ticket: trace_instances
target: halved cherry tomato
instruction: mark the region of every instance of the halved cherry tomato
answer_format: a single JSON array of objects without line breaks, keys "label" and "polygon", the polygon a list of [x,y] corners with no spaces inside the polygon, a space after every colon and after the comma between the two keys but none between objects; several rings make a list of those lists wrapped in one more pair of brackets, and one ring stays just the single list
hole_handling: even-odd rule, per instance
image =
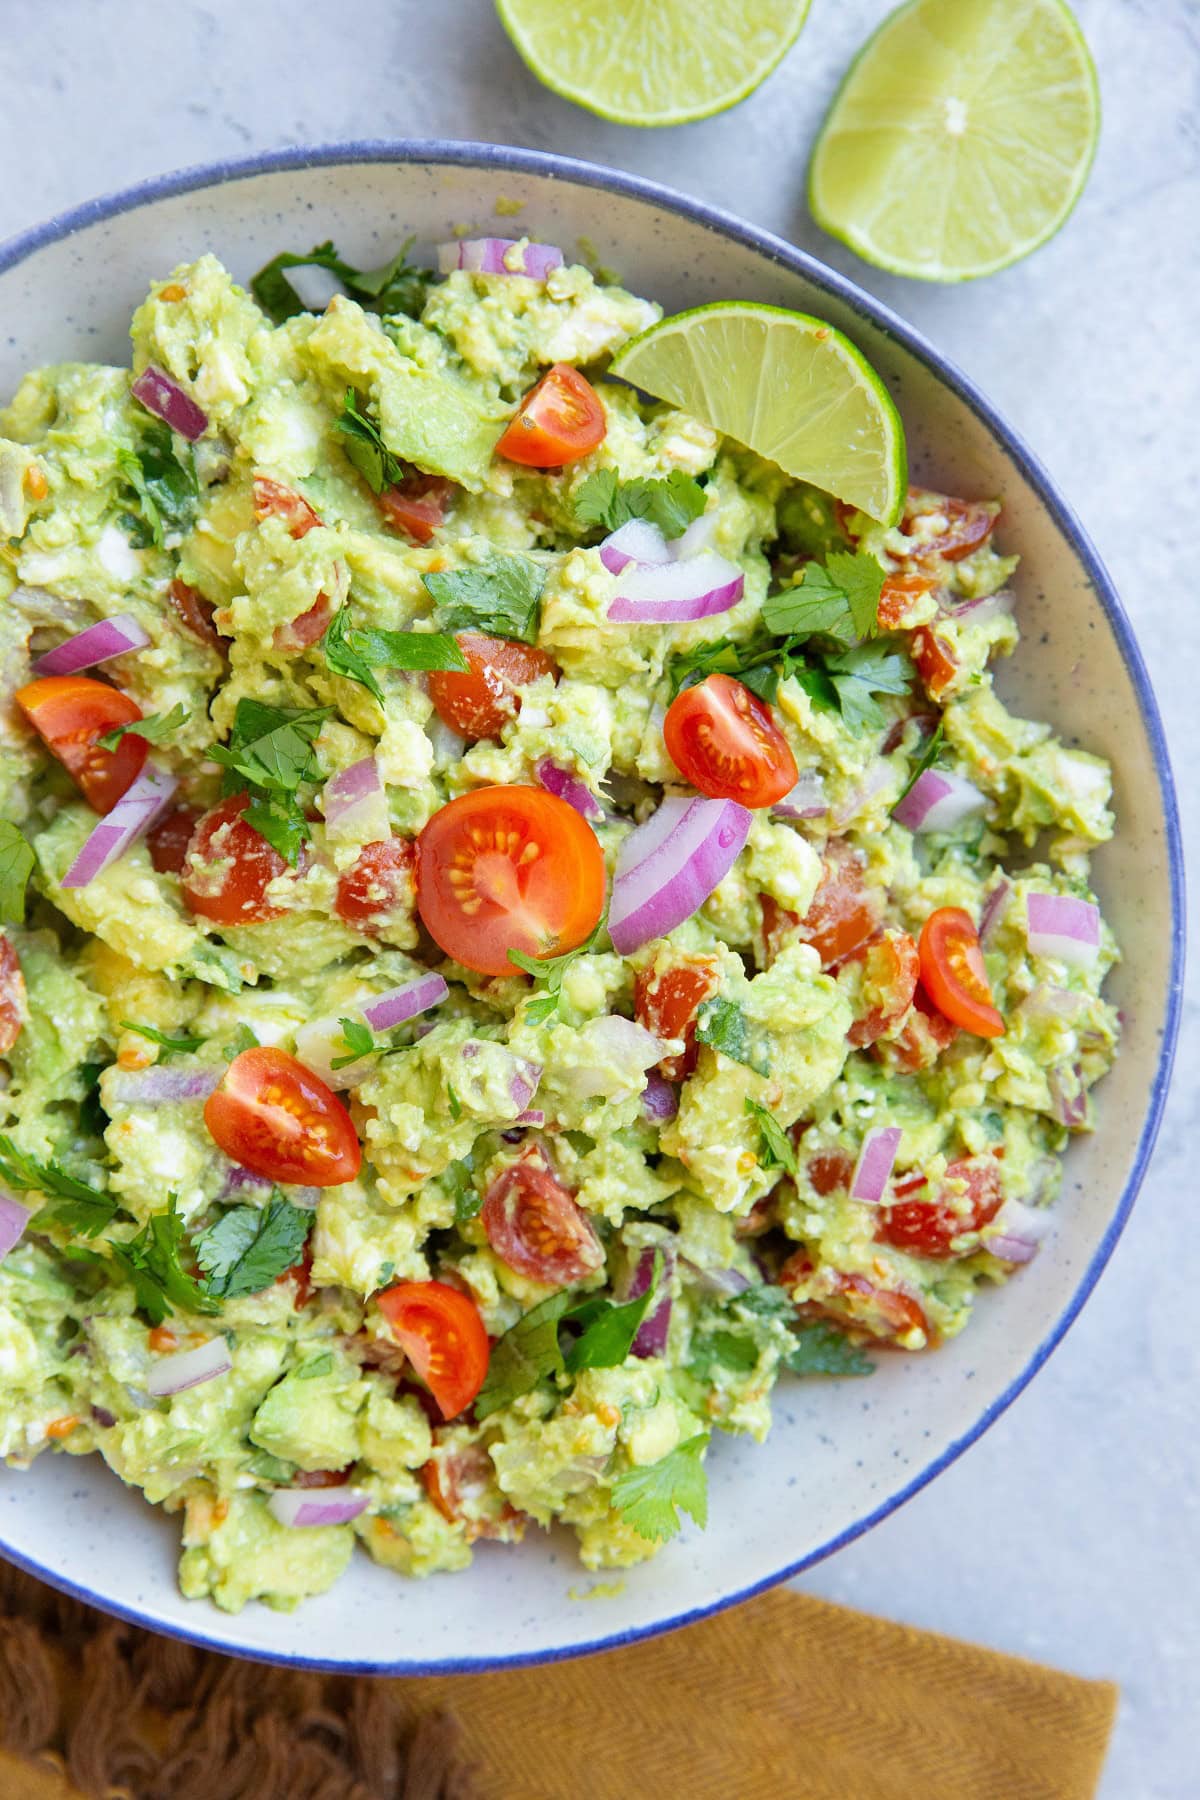
[{"label": "halved cherry tomato", "polygon": [[876,1046],[874,1054],[908,1074],[933,1066],[944,1049],[948,1048],[958,1035],[959,1027],[939,1012],[918,983],[910,1013],[901,1030],[894,1039]]},{"label": "halved cherry tomato", "polygon": [[17,1042],[27,1013],[27,999],[25,982],[16,950],[6,935],[0,931],[0,1055],[7,1055]]},{"label": "halved cherry tomato", "polygon": [[322,638],[333,615],[334,608],[328,596],[321,591],[311,607],[295,618],[277,626],[272,635],[272,648],[289,652],[297,652],[310,647]]},{"label": "halved cherry tomato", "polygon": [[217,1146],[235,1162],[273,1181],[323,1187],[337,1186],[354,1179],[361,1166],[362,1152],[347,1109],[323,1081],[294,1057],[273,1046],[260,1046],[242,1052],[230,1063],[221,1082],[205,1103],[204,1121]]},{"label": "halved cherry tomato", "polygon": [[809,1181],[817,1194],[823,1196],[848,1188],[854,1171],[854,1160],[846,1152],[834,1151],[820,1152],[808,1159],[806,1170]]},{"label": "halved cherry tomato", "polygon": [[107,815],[141,773],[149,749],[146,740],[131,733],[122,736],[114,752],[98,747],[97,739],[115,727],[141,720],[142,712],[132,699],[105,683],[81,675],[45,677],[18,689],[14,698],[53,755],[63,764],[95,811]]},{"label": "halved cherry tomato", "polygon": [[983,546],[993,531],[997,515],[991,506],[984,502],[968,501],[915,488],[910,489],[901,528],[910,535],[917,517],[936,511],[948,520],[947,530],[920,544],[913,554],[918,560],[935,555],[945,561],[959,561]]},{"label": "halved cherry tomato", "polygon": [[199,641],[216,650],[224,656],[228,654],[229,642],[218,633],[213,618],[215,607],[197,590],[177,578],[171,582],[167,596],[169,602],[187,631]]},{"label": "halved cherry tomato", "polygon": [[414,470],[402,484],[385,488],[376,500],[379,512],[390,529],[404,533],[418,544],[430,543],[435,531],[443,524],[445,508],[452,486],[445,479]]},{"label": "halved cherry tomato", "polygon": [[182,889],[183,899],[193,912],[222,924],[255,924],[282,916],[282,909],[272,906],[264,897],[269,882],[288,871],[287,863],[259,832],[240,816],[249,804],[249,796],[243,792],[223,800],[198,820],[186,852]]},{"label": "halved cherry tomato", "polygon": [[153,868],[160,873],[182,874],[185,868],[188,848],[200,815],[199,810],[185,806],[178,806],[166,812],[147,834],[147,844]]},{"label": "halved cherry tomato", "polygon": [[890,574],[884,580],[877,613],[878,625],[885,629],[895,629],[902,625],[910,608],[933,589],[936,584],[929,576]]},{"label": "halved cherry tomato", "polygon": [[557,663],[544,651],[520,642],[466,631],[455,638],[468,663],[469,672],[435,671],[428,676],[428,691],[438,715],[449,728],[470,740],[500,738],[503,726],[520,713],[521,699],[518,689],[544,675],[557,673]]},{"label": "halved cherry tomato", "polygon": [[435,1426],[432,1455],[419,1471],[431,1502],[449,1523],[462,1523],[467,1542],[485,1539],[514,1540],[522,1535],[528,1516],[516,1510],[497,1488],[495,1465],[483,1444],[469,1443],[456,1448],[441,1443]]},{"label": "halved cherry tomato", "polygon": [[[796,1302],[801,1317],[825,1318],[866,1331],[883,1342],[889,1342],[914,1330],[920,1330],[931,1345],[935,1335],[923,1308],[915,1297],[901,1290],[882,1287],[865,1276],[824,1267],[817,1280],[825,1291]],[[777,1278],[779,1285],[789,1290],[814,1275],[814,1264],[809,1251],[802,1249],[794,1253],[782,1267]]]},{"label": "halved cherry tomato", "polygon": [[394,1337],[408,1357],[418,1375],[433,1394],[446,1420],[458,1416],[474,1401],[486,1376],[489,1358],[488,1335],[475,1300],[443,1282],[433,1281],[399,1283],[375,1297]]},{"label": "halved cherry tomato", "polygon": [[961,908],[938,908],[926,921],[919,940],[921,983],[939,1011],[955,1024],[976,1035],[991,1039],[1005,1034],[1004,1020],[994,1004],[978,936],[969,915]]},{"label": "halved cherry tomato", "polygon": [[823,875],[810,909],[800,922],[796,935],[817,949],[824,969],[842,960],[873,934],[879,923],[880,901],[866,891],[863,860],[844,839],[833,839],[827,844],[823,860]]},{"label": "halved cherry tomato", "polygon": [[255,476],[253,483],[253,492],[255,516],[260,522],[270,516],[277,516],[283,519],[291,536],[298,541],[323,522],[312,507],[300,494],[271,478]]},{"label": "halved cherry tomato", "polygon": [[851,953],[843,966],[862,965],[860,1011],[848,1030],[848,1040],[855,1048],[863,1048],[875,1042],[893,1027],[910,1008],[917,985],[920,965],[917,945],[907,932],[888,930]]},{"label": "halved cherry tomato", "polygon": [[696,1040],[696,1017],[699,1006],[715,994],[719,986],[719,972],[715,963],[705,958],[683,958],[665,968],[649,967],[638,972],[635,984],[635,1017],[640,1024],[660,1038],[684,1040],[684,1050],[665,1058],[657,1065],[659,1073],[672,1082],[684,1080],[695,1071],[700,1048]]},{"label": "halved cherry tomato", "polygon": [[605,440],[607,420],[600,399],[586,378],[568,364],[554,364],[522,401],[517,412],[496,446],[497,453],[509,460],[535,468],[557,468],[583,458]]},{"label": "halved cherry tomato", "polygon": [[483,1202],[481,1219],[492,1250],[510,1267],[533,1280],[556,1287],[569,1286],[596,1272],[604,1263],[604,1252],[588,1216],[540,1159],[529,1157],[512,1165],[491,1184]]},{"label": "halved cherry tomato", "polygon": [[339,877],[333,910],[344,923],[368,934],[382,927],[397,915],[412,910],[416,849],[411,839],[393,836],[364,846],[354,864]]},{"label": "halved cherry tomato", "polygon": [[768,807],[788,793],[799,779],[795,759],[770,710],[749,688],[727,675],[718,673],[681,692],[668,708],[662,729],[667,752],[685,779],[706,796],[736,800],[748,808]]},{"label": "halved cherry tomato", "polygon": [[509,949],[538,957],[562,953],[580,944],[596,926],[604,906],[605,860],[593,830],[568,803],[542,790],[519,786],[492,786],[463,795],[436,812],[417,838],[417,905],[422,920],[439,947],[464,966],[488,975],[510,975]]},{"label": "halved cherry tomato", "polygon": [[[976,1245],[955,1246],[964,1235],[978,1232],[996,1216],[1003,1202],[999,1168],[993,1157],[978,1157],[949,1163],[937,1197],[901,1198],[899,1203],[882,1208],[876,1234],[877,1240],[919,1256],[942,1260],[969,1253]],[[963,1193],[956,1192],[958,1182],[966,1185]]]},{"label": "halved cherry tomato", "polygon": [[912,634],[910,650],[926,690],[932,699],[938,699],[944,694],[958,672],[959,664],[950,646],[930,628],[922,627]]}]

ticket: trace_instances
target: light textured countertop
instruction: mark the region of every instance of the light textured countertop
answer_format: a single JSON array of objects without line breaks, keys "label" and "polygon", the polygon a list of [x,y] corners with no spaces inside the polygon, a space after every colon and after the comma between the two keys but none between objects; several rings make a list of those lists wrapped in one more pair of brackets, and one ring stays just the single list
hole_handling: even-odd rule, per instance
[{"label": "light textured countertop", "polygon": [[[1043,458],[1092,533],[1135,622],[1165,714],[1190,838],[1200,820],[1200,609],[1196,554],[1184,550],[1200,512],[1200,360],[1195,308],[1200,272],[1200,11],[1195,0],[1081,0],[1077,8],[1099,66],[1106,125],[1091,183],[1067,229],[1027,263],[968,288],[942,289],[892,279],[860,263],[814,228],[802,200],[806,153],[837,79],[886,8],[883,0],[815,0],[804,36],[766,87],[735,112],[696,126],[649,134],[606,124],[542,91],[513,54],[486,0],[361,0],[345,9],[311,0],[58,0],[39,6],[9,0],[0,45],[0,235],[163,169],[271,146],[377,136],[455,136],[552,149],[653,176],[772,228],[843,270],[921,328],[983,387]],[[1075,1328],[1030,1389],[973,1450],[890,1520],[808,1576],[802,1585],[834,1599],[1121,1682],[1124,1697],[1103,1800],[1179,1800],[1199,1793],[1194,1728],[1200,1709],[1200,1235],[1194,1219],[1200,1043],[1194,996],[1186,1016],[1172,1101],[1150,1177],[1113,1263]]]}]

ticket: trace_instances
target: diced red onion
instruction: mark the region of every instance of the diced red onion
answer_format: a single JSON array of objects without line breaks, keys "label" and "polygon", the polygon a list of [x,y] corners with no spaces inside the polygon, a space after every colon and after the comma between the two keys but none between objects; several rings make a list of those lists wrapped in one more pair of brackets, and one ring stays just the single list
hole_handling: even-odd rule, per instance
[{"label": "diced red onion", "polygon": [[192,441],[202,437],[208,426],[208,416],[190,395],[170,376],[151,363],[132,382],[131,393],[148,411],[160,418],[183,437]]},{"label": "diced red onion", "polygon": [[544,1123],[544,1114],[536,1120],[523,1118],[538,1089],[542,1074],[542,1066],[528,1059],[518,1058],[509,1082],[509,1090],[513,1103],[519,1110],[519,1116],[527,1123]]},{"label": "diced red onion", "polygon": [[737,565],[710,551],[696,556],[662,565],[637,565],[622,572],[619,591],[608,607],[607,618],[614,623],[657,623],[690,622],[725,612],[740,602],[744,589],[744,575]]},{"label": "diced red onion", "polygon": [[545,1122],[545,1112],[538,1109],[527,1109],[519,1113],[515,1122],[516,1124],[533,1128],[541,1128]]},{"label": "diced red onion", "polygon": [[332,271],[319,264],[303,264],[288,268],[283,273],[283,278],[305,310],[314,313],[324,312],[330,301],[335,297],[346,294],[345,286]]},{"label": "diced red onion", "polygon": [[693,1285],[713,1298],[732,1298],[746,1291],[752,1284],[749,1278],[736,1268],[706,1269],[684,1258],[684,1266]]},{"label": "diced red onion", "polygon": [[117,615],[89,626],[42,656],[32,666],[32,673],[37,677],[69,675],[118,656],[145,648],[151,641],[149,635],[131,615]]},{"label": "diced red onion", "polygon": [[361,1007],[362,1016],[368,1025],[377,1032],[387,1031],[441,1003],[448,997],[449,989],[443,977],[431,971],[375,998]]},{"label": "diced red onion", "polygon": [[370,756],[351,765],[333,776],[324,786],[323,799],[327,835],[332,841],[366,843],[386,840],[390,834],[390,819],[387,799],[375,756]]},{"label": "diced red onion", "polygon": [[1052,1117],[1069,1130],[1081,1130],[1087,1125],[1089,1114],[1089,1100],[1087,1088],[1084,1084],[1081,1064],[1075,1064],[1068,1070],[1054,1068],[1049,1071],[1048,1080],[1052,1106]]},{"label": "diced red onion", "polygon": [[898,1127],[885,1127],[869,1131],[863,1142],[849,1189],[851,1198],[870,1204],[877,1204],[882,1200],[892,1173],[903,1131]]},{"label": "diced red onion", "polygon": [[981,945],[986,948],[995,930],[1012,889],[1012,884],[1003,876],[990,893],[984,903],[979,923],[978,934]]},{"label": "diced red onion", "polygon": [[272,1493],[268,1501],[269,1509],[280,1524],[290,1528],[329,1526],[348,1523],[360,1515],[369,1506],[369,1496],[344,1485],[338,1487],[316,1488],[279,1488]]},{"label": "diced red onion", "polygon": [[563,252],[555,246],[526,242],[519,258],[509,256],[517,248],[520,240],[487,237],[443,243],[438,246],[438,262],[440,273],[447,274],[456,270],[499,275],[522,275],[535,280],[545,280],[548,275],[564,265]]},{"label": "diced red onion", "polygon": [[152,766],[147,766],[109,813],[94,827],[62,879],[61,885],[65,890],[85,887],[144,834],[169,802],[177,785],[176,778]]},{"label": "diced red onion", "polygon": [[1035,1209],[1011,1199],[1006,1201],[998,1214],[984,1233],[983,1246],[1000,1260],[1015,1265],[1027,1263],[1034,1257],[1040,1244],[1052,1228],[1051,1215],[1043,1209]]},{"label": "diced red onion", "polygon": [[169,1396],[199,1385],[231,1371],[233,1366],[226,1337],[218,1334],[199,1346],[159,1358],[152,1365],[146,1380],[147,1392],[158,1398]]},{"label": "diced red onion", "polygon": [[19,1242],[32,1215],[30,1211],[7,1193],[0,1189],[0,1263],[12,1251]]},{"label": "diced red onion", "polygon": [[660,1074],[653,1071],[648,1074],[641,1101],[642,1111],[647,1119],[658,1122],[667,1120],[677,1115],[679,1102],[677,1091],[673,1085]]},{"label": "diced red onion", "polygon": [[697,556],[703,551],[707,551],[716,533],[719,518],[717,509],[711,509],[694,518],[679,538],[671,540],[669,548],[674,559],[682,560]]},{"label": "diced red onion", "polygon": [[1068,895],[1053,895],[1031,892],[1026,896],[1028,948],[1036,955],[1056,958],[1072,966],[1090,966],[1096,959],[1100,946],[1100,914],[1097,905]]},{"label": "diced red onion", "polygon": [[732,800],[674,797],[665,799],[651,819],[630,833],[621,846],[617,858],[608,928],[616,951],[624,957],[651,939],[663,936],[693,915],[730,871],[746,843],[752,821],[751,812]]},{"label": "diced red onion", "polygon": [[913,832],[948,832],[986,807],[986,797],[970,782],[947,771],[928,768],[920,774],[910,790],[893,809],[892,818]]},{"label": "diced red onion", "polygon": [[94,1422],[103,1429],[109,1429],[117,1423],[116,1416],[107,1409],[93,1404],[91,1409]]},{"label": "diced red onion", "polygon": [[801,773],[793,789],[771,807],[771,816],[786,819],[807,819],[823,816],[828,809],[828,800],[822,775],[816,769],[808,769]]},{"label": "diced red onion", "polygon": [[656,1255],[661,1258],[658,1297],[641,1324],[631,1346],[631,1353],[639,1359],[662,1355],[666,1348],[673,1305],[671,1287],[677,1252],[673,1243],[665,1241],[658,1246],[642,1248],[625,1292],[625,1299],[635,1299],[646,1293],[651,1284]]},{"label": "diced red onion", "polygon": [[233,1165],[226,1175],[219,1198],[227,1198],[235,1194],[247,1192],[269,1192],[276,1184],[268,1177],[262,1176],[239,1165]]},{"label": "diced red onion", "polygon": [[218,1085],[225,1071],[211,1066],[192,1067],[163,1064],[136,1070],[115,1069],[106,1079],[106,1094],[115,1104],[130,1106],[151,1106],[206,1099]]},{"label": "diced red onion", "polygon": [[672,551],[662,533],[657,527],[643,519],[630,519],[603,540],[599,548],[601,562],[610,573],[620,574],[632,564],[647,566],[662,566],[673,560]]},{"label": "diced red onion", "polygon": [[956,604],[946,609],[947,615],[957,619],[969,618],[973,624],[983,623],[995,617],[1012,614],[1015,606],[1015,595],[1009,591],[1002,591],[997,593]]},{"label": "diced red onion", "polygon": [[535,773],[539,782],[549,793],[564,800],[585,818],[591,821],[602,821],[605,817],[604,809],[597,798],[582,780],[560,767],[548,758],[542,758],[535,764]]},{"label": "diced red onion", "polygon": [[559,1081],[578,1100],[602,1096],[615,1102],[642,1091],[644,1073],[662,1059],[665,1051],[661,1040],[636,1022],[619,1015],[610,1015],[590,1021],[579,1030],[572,1066],[560,1072]]}]

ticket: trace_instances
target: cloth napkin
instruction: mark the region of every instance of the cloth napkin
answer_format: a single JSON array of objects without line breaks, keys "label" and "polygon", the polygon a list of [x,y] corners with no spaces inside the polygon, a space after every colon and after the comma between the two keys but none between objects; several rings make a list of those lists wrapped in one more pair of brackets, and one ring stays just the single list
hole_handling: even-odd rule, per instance
[{"label": "cloth napkin", "polygon": [[6,1800],[76,1800],[129,1793],[136,1800],[635,1800],[1092,1800],[1117,1704],[1116,1688],[780,1589],[690,1628],[590,1658],[484,1675],[386,1681],[315,1676],[268,1669],[198,1651],[111,1621],[5,1568],[0,1575],[0,1789]]}]

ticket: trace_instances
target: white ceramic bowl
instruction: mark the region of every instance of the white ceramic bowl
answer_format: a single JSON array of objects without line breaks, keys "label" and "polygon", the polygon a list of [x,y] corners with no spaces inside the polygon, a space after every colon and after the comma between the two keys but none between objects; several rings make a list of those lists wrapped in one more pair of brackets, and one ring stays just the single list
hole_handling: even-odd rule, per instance
[{"label": "white ceramic bowl", "polygon": [[43,1456],[29,1473],[0,1472],[0,1550],[57,1586],[152,1627],[250,1657],[360,1671],[424,1674],[548,1659],[623,1642],[696,1618],[785,1578],[858,1536],[938,1473],[988,1426],[1028,1382],[1076,1316],[1116,1243],[1146,1166],[1164,1102],[1178,1015],[1182,958],[1182,864],[1172,783],[1159,715],[1130,626],[1093,548],[1038,464],[972,386],[905,325],[842,278],[780,240],[649,183],[562,158],[470,144],[370,143],[270,155],[165,177],[62,217],[0,248],[0,396],[34,365],[73,358],[126,361],[129,316],[152,278],[209,249],[244,280],[270,255],[332,238],[360,266],[383,261],[410,232],[425,249],[461,222],[494,230],[499,198],[522,200],[521,226],[571,251],[584,236],[633,288],[672,309],[740,297],[817,312],[848,332],[891,384],[906,424],[915,478],[953,492],[1003,498],[1003,547],[1022,553],[1017,587],[1024,642],[1002,684],[1021,707],[1114,762],[1119,835],[1096,859],[1096,881],[1126,957],[1108,989],[1126,1014],[1126,1037],[1116,1069],[1100,1089],[1097,1134],[1071,1146],[1056,1231],[1035,1262],[1003,1289],[983,1295],[967,1332],[934,1355],[883,1358],[869,1383],[780,1383],[769,1442],[718,1439],[711,1454],[711,1521],[705,1533],[690,1527],[651,1565],[629,1572],[615,1597],[579,1600],[589,1584],[568,1536],[535,1534],[519,1549],[482,1546],[469,1573],[406,1584],[360,1555],[335,1591],[286,1616],[253,1604],[236,1618],[180,1599],[174,1579],[179,1525],[146,1505],[94,1459]]}]

